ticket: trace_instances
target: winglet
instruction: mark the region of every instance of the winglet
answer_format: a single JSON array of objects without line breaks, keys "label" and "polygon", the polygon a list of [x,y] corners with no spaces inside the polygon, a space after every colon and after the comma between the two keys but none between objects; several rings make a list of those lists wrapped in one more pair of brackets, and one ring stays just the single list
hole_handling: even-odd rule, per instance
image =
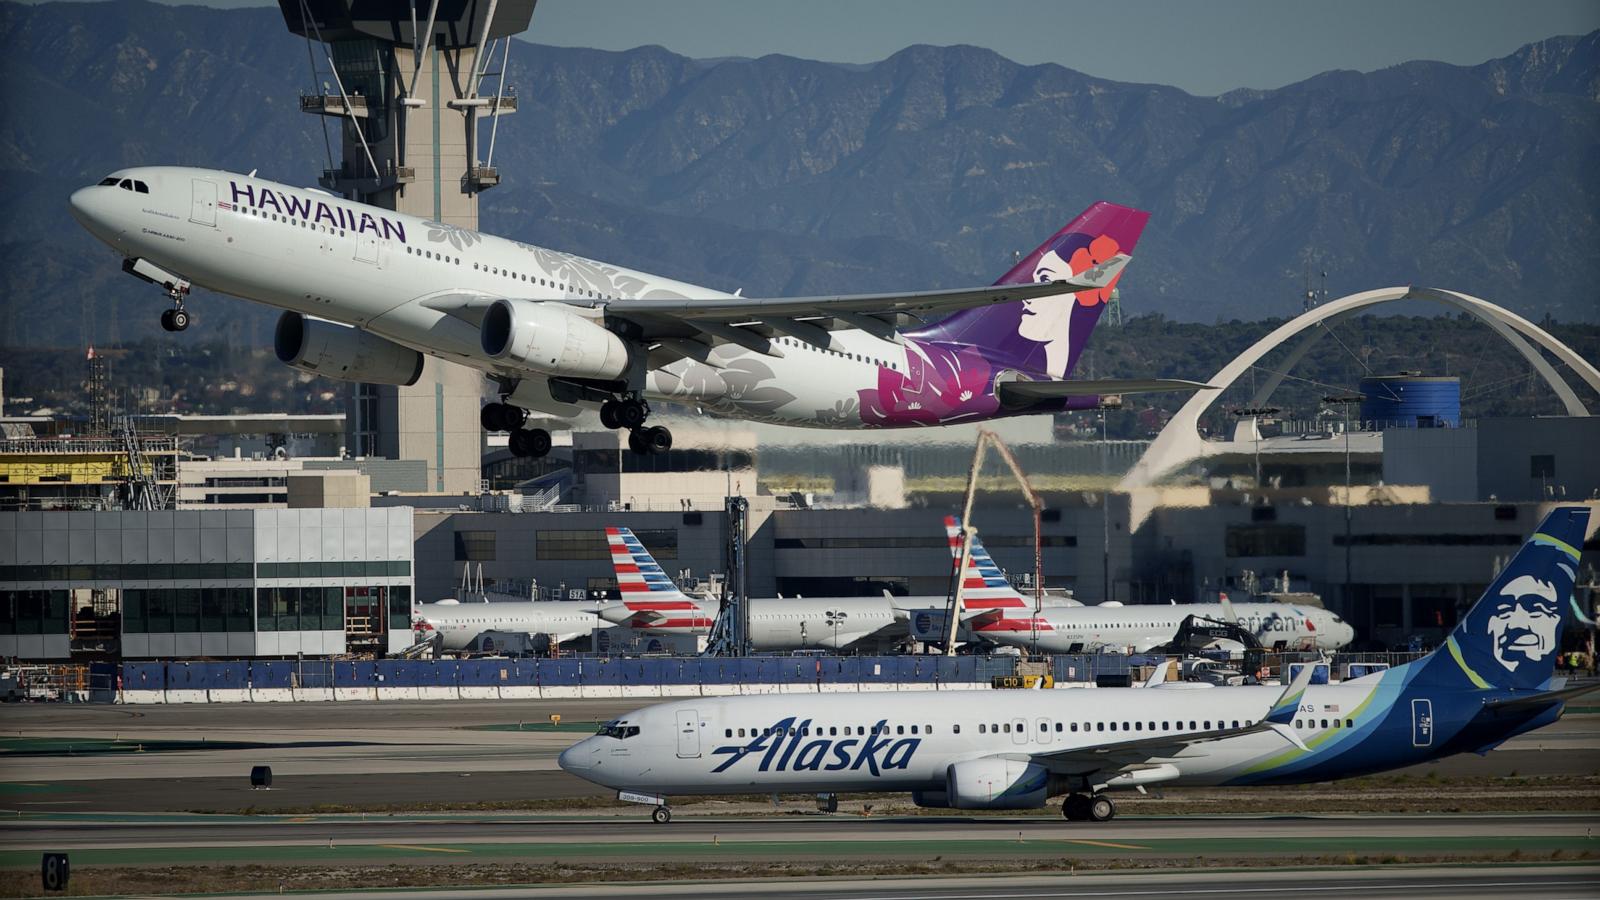
[{"label": "winglet", "polygon": [[1168,673],[1172,665],[1172,660],[1168,659],[1159,664],[1154,670],[1151,675],[1145,682],[1143,686],[1148,688],[1158,686],[1166,682],[1168,677]]},{"label": "winglet", "polygon": [[1291,725],[1273,722],[1269,722],[1268,727],[1279,735],[1302,751],[1306,752],[1310,752],[1310,748],[1303,741],[1296,732]]},{"label": "winglet", "polygon": [[1293,721],[1301,700],[1315,672],[1317,663],[1307,663],[1302,665],[1301,671],[1288,685],[1262,721],[1270,725],[1287,725]]}]

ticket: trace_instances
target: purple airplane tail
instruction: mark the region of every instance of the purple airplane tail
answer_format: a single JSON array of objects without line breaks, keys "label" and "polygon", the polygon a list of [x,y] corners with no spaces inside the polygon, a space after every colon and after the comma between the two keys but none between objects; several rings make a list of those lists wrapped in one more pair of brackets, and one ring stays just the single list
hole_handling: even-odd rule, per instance
[{"label": "purple airplane tail", "polygon": [[[1062,379],[1071,373],[1116,284],[1115,279],[1104,288],[1069,296],[1051,297],[962,310],[933,325],[908,334],[912,338],[933,343],[972,347],[997,369],[1008,368]],[[1148,220],[1149,213],[1103,201],[1095,203],[1025,257],[995,283],[999,285],[1031,283],[1070,277],[1121,253],[1131,255]]]}]

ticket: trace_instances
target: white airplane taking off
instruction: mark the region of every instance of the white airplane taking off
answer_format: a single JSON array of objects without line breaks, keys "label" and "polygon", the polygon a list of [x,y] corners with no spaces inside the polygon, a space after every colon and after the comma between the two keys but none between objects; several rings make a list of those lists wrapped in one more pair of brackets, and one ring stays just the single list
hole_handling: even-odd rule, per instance
[{"label": "white airplane taking off", "polygon": [[561,769],[618,791],[621,799],[654,805],[656,822],[670,820],[667,796],[799,792],[908,792],[922,806],[964,809],[1030,809],[1065,793],[1064,817],[1105,821],[1116,813],[1107,791],[1151,785],[1245,785],[1313,783],[1392,769],[1468,751],[1485,753],[1509,738],[1559,719],[1567,699],[1594,687],[1569,688],[1554,674],[1564,607],[1572,594],[1590,513],[1586,507],[1553,510],[1440,647],[1423,659],[1339,684],[1309,685],[1314,666],[1306,666],[1288,687],[1216,687],[1183,683],[1134,689],[919,692],[700,698],[651,706],[620,717],[560,754]]},{"label": "white airplane taking off", "polygon": [[[670,450],[671,434],[662,426],[646,427],[650,401],[674,401],[723,416],[826,428],[914,427],[1094,407],[1100,395],[1205,388],[1181,380],[1067,381],[1148,219],[1147,213],[1103,202],[1095,204],[1021,260],[993,286],[939,291],[801,298],[748,298],[716,291],[245,175],[178,167],[127,168],[71,195],[71,213],[85,228],[124,257],[123,270],[163,287],[175,305],[161,316],[165,328],[182,331],[191,323],[185,300],[192,284],[284,309],[274,337],[278,358],[301,370],[350,381],[409,385],[419,380],[426,355],[478,368],[496,384],[500,400],[482,407],[484,428],[511,432],[510,449],[519,456],[543,456],[551,446],[547,430],[524,427],[529,411],[566,419],[597,405],[605,427],[630,430],[629,448],[642,453]],[[944,317],[903,331],[901,324]]]}]

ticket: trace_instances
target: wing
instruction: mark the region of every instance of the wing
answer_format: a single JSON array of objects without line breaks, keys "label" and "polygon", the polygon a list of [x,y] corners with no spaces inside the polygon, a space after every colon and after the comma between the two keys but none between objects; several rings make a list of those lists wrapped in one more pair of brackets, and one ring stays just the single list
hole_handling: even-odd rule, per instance
[{"label": "wing", "polygon": [[1236,727],[1180,734],[1154,736],[1032,755],[1033,761],[1062,774],[1085,775],[1099,772],[1136,769],[1150,765],[1153,760],[1176,758],[1190,747],[1229,738],[1268,731],[1276,732],[1300,749],[1308,749],[1290,725],[1301,698],[1312,677],[1314,666],[1306,664],[1261,720]]},{"label": "wing", "polygon": [[1008,404],[1028,404],[1054,399],[1083,396],[1100,396],[1142,393],[1215,390],[1215,386],[1204,383],[1179,379],[1103,379],[1099,380],[1026,381],[1019,380],[1002,382],[999,386],[1001,402]]},{"label": "wing", "polygon": [[[922,292],[782,298],[622,298],[603,303],[606,316],[631,321],[645,340],[674,339],[735,343],[758,352],[783,355],[770,341],[779,333],[822,347],[830,346],[828,331],[859,328],[883,339],[895,339],[900,317],[917,318],[1008,302],[1071,294],[1108,287],[1131,259],[1122,253],[1068,280]],[[662,349],[684,356],[683,348],[671,344]]]}]

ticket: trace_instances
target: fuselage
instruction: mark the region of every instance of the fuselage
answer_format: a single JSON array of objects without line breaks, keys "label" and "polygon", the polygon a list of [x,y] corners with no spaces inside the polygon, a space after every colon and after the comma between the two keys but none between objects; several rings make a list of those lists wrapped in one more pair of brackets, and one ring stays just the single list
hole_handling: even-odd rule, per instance
[{"label": "fuselage", "polygon": [[527,634],[542,634],[559,643],[590,634],[597,629],[615,627],[595,615],[596,603],[571,601],[524,602],[432,603],[418,606],[413,616],[413,628],[423,634],[436,633],[440,640],[440,650],[459,651],[466,649],[479,634],[491,631]]},{"label": "fuselage", "polygon": [[[1186,617],[1192,615],[1225,622],[1229,613],[1220,603],[1173,605],[1087,606],[1044,609],[1037,617],[1030,614],[974,620],[968,626],[976,636],[1000,644],[1023,647],[1037,646],[1041,652],[1066,653],[1133,650],[1138,653],[1171,641]],[[1295,650],[1338,650],[1354,639],[1354,629],[1329,610],[1278,603],[1232,603],[1233,620],[1244,630],[1255,634],[1264,646]]]},{"label": "fuselage", "polygon": [[[477,320],[460,312],[476,301],[504,298],[559,302],[565,311],[601,321],[605,302],[614,299],[735,299],[733,295],[625,268],[244,175],[178,166],[125,169],[72,196],[73,213],[87,229],[126,257],[144,259],[207,289],[359,328],[423,353],[480,369],[516,385],[511,403],[556,416],[573,416],[581,407],[565,395],[552,396],[549,378],[490,359],[483,351]],[[781,355],[753,352],[734,343],[717,344],[704,361],[682,358],[647,368],[641,391],[647,398],[691,405],[714,414],[783,424],[835,428],[931,425],[1009,415],[993,398],[991,368],[963,369],[955,347],[901,338],[884,339],[862,330],[831,331],[826,348],[789,337],[775,338]],[[120,188],[120,181],[135,181],[148,192]]]},{"label": "fuselage", "polygon": [[[1077,748],[1250,725],[1265,715],[1283,690],[1272,686],[1220,688],[1183,685],[1140,689],[996,690],[698,699],[659,704],[620,717],[615,723],[638,732],[622,738],[599,734],[570,747],[559,759],[564,769],[603,786],[662,795],[777,792],[942,791],[952,763],[1008,755],[1024,758]],[[1141,764],[1152,768],[1172,764],[1162,783],[1180,785],[1299,783],[1343,777],[1407,765],[1482,746],[1543,723],[1508,719],[1499,735],[1465,735],[1472,747],[1461,746],[1461,729],[1481,708],[1481,699],[1441,694],[1400,698],[1401,673],[1393,671],[1342,684],[1309,687],[1301,697],[1293,728],[1310,752],[1300,750],[1276,732],[1264,731],[1174,748],[1170,758],[1157,755]]]}]

